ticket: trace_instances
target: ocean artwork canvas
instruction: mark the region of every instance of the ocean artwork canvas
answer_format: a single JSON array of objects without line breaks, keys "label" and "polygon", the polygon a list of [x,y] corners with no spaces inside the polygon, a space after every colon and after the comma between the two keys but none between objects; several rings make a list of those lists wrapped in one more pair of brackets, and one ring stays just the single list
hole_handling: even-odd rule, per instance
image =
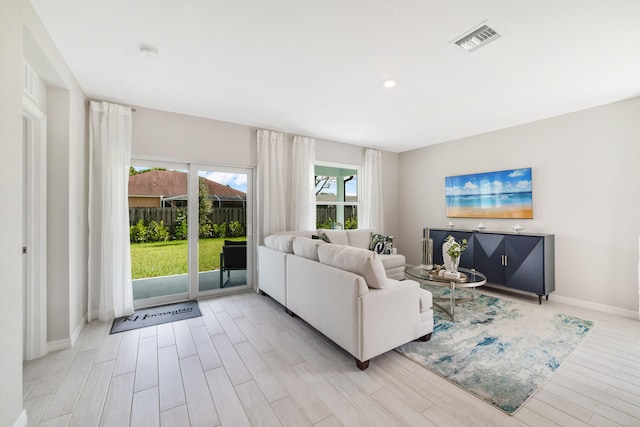
[{"label": "ocean artwork canvas", "polygon": [[533,219],[532,168],[522,168],[507,170],[446,177],[445,182],[446,203],[447,217],[468,218],[498,218]]}]

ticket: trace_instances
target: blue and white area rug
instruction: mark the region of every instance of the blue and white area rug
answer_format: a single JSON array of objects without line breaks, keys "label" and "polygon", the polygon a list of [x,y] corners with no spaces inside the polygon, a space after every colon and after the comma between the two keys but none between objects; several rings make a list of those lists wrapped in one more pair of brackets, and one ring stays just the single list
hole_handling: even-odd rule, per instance
[{"label": "blue and white area rug", "polygon": [[184,302],[148,308],[135,311],[132,315],[116,318],[113,322],[110,334],[112,334],[160,324],[202,316],[197,301],[192,300]]},{"label": "blue and white area rug", "polygon": [[[581,344],[593,326],[593,322],[562,314],[554,313],[537,306],[531,306],[477,293],[475,300],[461,303],[456,306],[456,322],[451,322],[447,316],[434,306],[434,331],[430,342],[410,342],[396,349],[399,353],[499,408],[512,416],[558,368],[563,361]],[[448,296],[443,288],[434,288],[434,296]],[[470,295],[468,290],[458,291]]]}]

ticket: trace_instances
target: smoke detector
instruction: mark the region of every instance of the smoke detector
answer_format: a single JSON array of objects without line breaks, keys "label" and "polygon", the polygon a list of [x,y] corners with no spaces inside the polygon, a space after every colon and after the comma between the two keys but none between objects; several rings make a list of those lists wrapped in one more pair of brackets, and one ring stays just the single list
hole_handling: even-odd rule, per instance
[{"label": "smoke detector", "polygon": [[148,47],[144,46],[140,48],[140,54],[144,57],[148,59],[155,60],[158,58],[158,54],[157,50],[151,47]]},{"label": "smoke detector", "polygon": [[453,42],[468,52],[472,52],[501,37],[502,31],[498,29],[496,25],[486,21],[468,32],[464,35],[456,39],[457,40]]}]

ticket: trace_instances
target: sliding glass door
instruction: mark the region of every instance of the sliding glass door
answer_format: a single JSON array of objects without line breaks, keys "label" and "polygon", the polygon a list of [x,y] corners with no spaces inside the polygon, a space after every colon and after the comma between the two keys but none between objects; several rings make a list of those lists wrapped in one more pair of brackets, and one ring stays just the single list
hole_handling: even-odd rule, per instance
[{"label": "sliding glass door", "polygon": [[133,161],[129,179],[129,213],[134,306],[139,307],[156,305],[249,288],[251,283],[252,246],[247,244],[251,221],[251,201],[248,195],[251,190],[252,170],[248,169],[162,162]]},{"label": "sliding glass door", "polygon": [[129,205],[130,239],[134,305],[137,307],[155,305],[189,299],[189,279],[188,272],[189,258],[187,224],[187,215],[190,205],[188,195],[189,167],[185,164],[134,161],[130,170],[128,199]]},{"label": "sliding glass door", "polygon": [[197,258],[191,259],[194,263],[192,270],[198,273],[193,275],[192,286],[192,294],[200,296],[218,293],[222,290],[248,289],[250,284],[252,255],[251,246],[247,244],[251,239],[250,232],[251,200],[248,196],[251,190],[251,169],[224,167],[213,167],[209,165],[191,165],[192,200],[198,200],[198,209],[192,209],[190,220],[199,227],[192,229],[192,242],[196,242]]}]

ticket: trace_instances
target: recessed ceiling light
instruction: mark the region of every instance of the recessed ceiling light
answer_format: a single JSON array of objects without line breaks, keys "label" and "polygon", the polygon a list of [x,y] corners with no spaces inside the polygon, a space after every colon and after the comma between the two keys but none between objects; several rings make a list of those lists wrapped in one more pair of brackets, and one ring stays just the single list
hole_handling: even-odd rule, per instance
[{"label": "recessed ceiling light", "polygon": [[384,81],[383,85],[388,88],[391,88],[395,86],[396,85],[396,81],[392,79],[388,79]]},{"label": "recessed ceiling light", "polygon": [[155,49],[148,47],[141,47],[140,50],[141,55],[146,58],[151,59],[157,59],[158,55],[158,53]]}]

